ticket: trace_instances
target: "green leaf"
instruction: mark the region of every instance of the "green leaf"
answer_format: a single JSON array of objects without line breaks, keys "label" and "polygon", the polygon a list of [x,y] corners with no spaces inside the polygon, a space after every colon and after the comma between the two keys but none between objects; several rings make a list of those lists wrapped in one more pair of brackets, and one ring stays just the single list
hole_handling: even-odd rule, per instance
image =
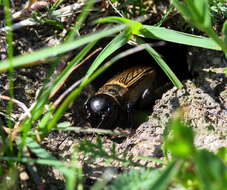
[{"label": "green leaf", "polygon": [[180,162],[174,162],[170,164],[163,170],[158,169],[154,170],[148,169],[132,170],[128,172],[123,173],[123,174],[118,176],[112,183],[111,185],[106,187],[105,190],[118,190],[123,188],[125,190],[140,190],[138,189],[147,190],[162,190],[167,189],[168,186],[178,172],[180,168],[181,164]]},{"label": "green leaf", "polygon": [[225,163],[226,165],[227,163],[227,147],[223,147],[219,149],[217,153],[217,157],[218,155]]},{"label": "green leaf", "polygon": [[[211,25],[210,9],[209,6],[208,0],[185,0],[180,2],[176,0],[173,0],[173,4],[177,7],[183,16],[184,16],[193,24],[199,29],[204,32],[215,41],[216,45],[219,45],[224,52],[227,58],[227,45],[221,39],[213,29]],[[211,49],[215,48],[216,50],[215,46],[209,43],[207,44],[207,48],[206,45],[201,41],[202,42],[197,41],[202,44],[202,46],[198,45],[193,45],[195,46]],[[216,49],[220,51],[220,48]],[[194,44],[194,40],[192,38],[193,42]]]},{"label": "green leaf", "polygon": [[96,20],[95,24],[96,23],[101,23],[108,22],[115,23],[113,22],[117,23],[126,24],[128,26],[127,30],[127,34],[129,37],[130,38],[134,35],[139,35],[140,33],[140,29],[142,28],[142,24],[140,22],[132,20],[122,17],[110,16],[111,17],[107,17]]},{"label": "green leaf", "polygon": [[37,155],[37,157],[44,159],[51,160],[56,160],[56,158],[55,158],[49,153],[44,149],[35,141],[31,138],[28,137],[26,140],[27,147],[28,146],[31,150],[31,151]]},{"label": "green leaf", "polygon": [[103,49],[94,61],[87,72],[85,76],[85,77],[84,81],[91,76],[94,71],[100,66],[105,59],[118,49],[127,43],[128,39],[125,34],[125,32],[123,32],[119,34]]},{"label": "green leaf", "polygon": [[208,0],[187,0],[192,3],[188,3],[189,6],[189,4],[194,8],[192,9],[191,10],[191,14],[192,14],[194,19],[193,21],[194,23],[198,22],[199,24],[203,25],[203,27],[207,28],[211,26],[211,20],[210,16],[209,5]]},{"label": "green leaf", "polygon": [[124,190],[139,190],[137,189],[149,190],[152,183],[152,182],[156,181],[161,174],[161,172],[160,170],[156,170],[144,169],[137,170],[133,169],[118,176],[112,183],[112,184],[106,187],[105,190],[117,190],[122,189],[123,186],[124,188]]},{"label": "green leaf", "polygon": [[224,35],[224,43],[227,44],[227,20],[226,20],[223,25],[222,32]]},{"label": "green leaf", "polygon": [[172,136],[167,139],[167,142],[165,142],[165,145],[167,149],[171,152],[173,156],[187,158],[192,156],[195,155],[195,148],[193,142],[194,137],[192,129],[183,123],[180,118],[176,118],[178,119],[175,119],[170,122],[170,126],[172,129]]},{"label": "green leaf", "polygon": [[130,34],[130,38],[134,35],[139,35],[140,33],[141,28],[142,30],[142,24],[141,23],[136,21],[132,21],[129,25],[129,28],[128,29]]},{"label": "green leaf", "polygon": [[141,34],[142,37],[154,39],[162,40],[176,43],[194,46],[199,47],[216,50],[221,50],[221,49],[214,40],[205,37],[194,35],[168,29],[162,27],[158,27],[146,25],[143,25],[143,29],[140,30]]},{"label": "green leaf", "polygon": [[169,185],[173,179],[177,174],[179,171],[181,167],[182,163],[183,162],[179,161],[177,162],[173,162],[168,165],[161,173],[161,174],[157,180],[150,186],[150,189],[155,190],[166,190]]},{"label": "green leaf", "polygon": [[178,1],[180,0],[172,0],[173,5],[178,9],[185,18],[197,26],[199,26],[203,28],[209,28],[211,25],[211,20],[210,16],[208,0],[186,0],[183,2]]},{"label": "green leaf", "polygon": [[171,1],[174,6],[181,12],[185,19],[190,20],[190,12],[184,2],[181,2],[177,0],[173,0]]},{"label": "green leaf", "polygon": [[64,29],[64,26],[60,21],[52,19],[45,19],[41,20],[42,25],[43,24],[47,24],[52,25],[59,28],[60,29]]},{"label": "green leaf", "polygon": [[[227,76],[227,67],[225,67],[224,70],[225,75]],[[227,55],[226,56],[227,58]]]},{"label": "green leaf", "polygon": [[201,150],[197,152],[196,159],[197,172],[201,182],[201,186],[202,186],[204,190],[227,190],[227,168],[221,160],[216,156],[212,153],[211,153],[206,150]]}]

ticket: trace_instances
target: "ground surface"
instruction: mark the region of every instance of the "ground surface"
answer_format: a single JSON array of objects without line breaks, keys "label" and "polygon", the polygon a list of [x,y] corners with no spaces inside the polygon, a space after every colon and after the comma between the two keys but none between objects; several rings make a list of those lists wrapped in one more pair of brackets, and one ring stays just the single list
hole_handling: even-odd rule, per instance
[{"label": "ground surface", "polygon": [[[149,114],[149,119],[128,135],[119,137],[114,137],[102,135],[103,145],[107,150],[111,148],[113,143],[116,143],[116,150],[121,154],[127,152],[127,156],[133,156],[137,162],[145,163],[135,157],[142,155],[154,157],[159,159],[163,158],[162,146],[164,129],[168,128],[168,121],[173,115],[175,111],[181,109],[184,114],[184,118],[193,128],[196,134],[195,145],[200,148],[204,148],[216,152],[218,148],[227,146],[227,78],[224,74],[224,69],[227,65],[227,62],[221,52],[212,51],[199,48],[189,48],[187,51],[187,57],[182,64],[187,65],[193,78],[183,80],[184,88],[180,89],[173,87],[163,94],[161,98],[157,100],[153,106],[153,110]],[[48,46],[59,43],[66,32],[47,25],[38,25],[40,26],[25,27],[15,31],[14,35],[15,41],[15,54],[21,54],[25,52],[30,52],[41,47]],[[19,69],[14,72],[15,91],[14,89],[15,98],[26,104],[29,107],[33,102],[38,89],[40,89],[44,83],[50,69],[50,65],[41,65],[28,68]],[[87,139],[93,141],[97,140],[94,136],[82,133],[53,131],[44,140],[41,145],[58,158],[65,160],[69,159],[75,145],[77,145],[83,140]],[[92,95],[92,86],[88,86],[77,99],[74,106],[67,111],[62,120],[71,122],[74,127],[84,127],[86,123],[81,117],[82,106],[88,96]],[[100,176],[107,168],[116,168],[118,171],[126,169],[117,162],[107,166],[100,158],[96,162],[91,164],[88,159],[81,159],[84,171],[88,179],[87,186]],[[64,189],[63,177],[59,172],[47,167],[38,167],[38,171],[41,181],[50,189]],[[32,179],[28,177],[22,166],[20,178],[21,178],[20,185],[21,189],[34,189],[37,184],[31,183]],[[4,73],[0,75],[0,90],[2,94],[8,95],[9,91],[9,84],[7,80],[7,74]],[[6,57],[5,35],[1,33],[0,44],[0,56],[3,61]],[[168,22],[167,26],[176,29],[182,29],[182,27],[176,28],[175,18]],[[102,11],[96,14],[111,14],[100,5],[96,5]],[[18,118],[22,110],[16,109],[14,114]],[[160,16],[158,13],[161,9],[159,5],[156,9],[157,13],[156,18]],[[68,22],[74,18],[65,18],[64,23]],[[151,163],[152,167],[161,167],[157,164]],[[88,23],[88,31],[92,30]],[[0,107],[5,106],[4,101]],[[92,15],[90,19],[97,17]]]}]

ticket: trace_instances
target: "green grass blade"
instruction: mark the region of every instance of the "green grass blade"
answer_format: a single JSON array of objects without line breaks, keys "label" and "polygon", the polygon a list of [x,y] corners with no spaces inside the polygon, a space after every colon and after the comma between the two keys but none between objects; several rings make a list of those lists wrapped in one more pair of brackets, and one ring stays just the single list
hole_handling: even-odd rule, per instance
[{"label": "green grass blade", "polygon": [[62,173],[66,175],[69,174],[71,174],[71,169],[67,167],[67,166],[64,162],[56,160],[57,159],[51,160],[53,159],[34,159],[28,158],[22,157],[24,158],[14,157],[0,157],[0,160],[3,161],[7,161],[18,162],[30,164],[37,164],[51,166],[55,167],[57,169],[61,170]]},{"label": "green grass blade", "polygon": [[183,44],[193,46],[199,47],[216,50],[221,50],[221,49],[215,41],[210,38],[203,37],[185,33],[161,27],[150,26],[148,25],[143,25],[143,29],[141,29],[141,31],[142,37],[155,39],[168,41],[171,42]]},{"label": "green grass blade", "polygon": [[227,20],[226,20],[223,25],[222,30],[223,35],[224,33],[224,43],[227,44]]},{"label": "green grass blade", "polygon": [[83,9],[80,14],[76,20],[75,24],[72,26],[68,34],[65,39],[65,41],[71,41],[75,38],[79,36],[79,31],[81,27],[81,26],[87,17],[90,11],[93,7],[93,4],[96,2],[93,0],[88,0],[85,5]]},{"label": "green grass blade", "polygon": [[[31,129],[34,122],[35,121],[40,118],[40,117],[43,113],[45,109],[45,105],[47,104],[49,95],[50,93],[50,87],[47,87],[49,88],[43,90],[38,97],[31,111],[30,110],[31,116],[32,117],[26,117],[21,125],[21,130],[22,134],[21,135],[22,141],[20,144],[20,150],[23,150],[23,147],[26,146],[26,140],[29,134],[30,130]],[[52,112],[47,113],[50,115],[51,113]],[[45,128],[42,130],[46,130]],[[43,120],[45,118],[44,116]],[[51,111],[53,111],[52,109]]]},{"label": "green grass blade", "polygon": [[94,23],[107,23],[105,22],[114,23],[126,23],[124,24],[132,22],[132,20],[122,17],[114,16],[110,16],[108,17],[100,18],[95,21]]},{"label": "green grass blade", "polygon": [[119,34],[102,50],[98,56],[94,61],[87,72],[85,76],[85,80],[91,76],[93,72],[97,69],[106,58],[118,49],[127,43],[128,39],[126,36],[125,32],[123,32]]},{"label": "green grass blade", "polygon": [[172,1],[173,4],[181,13],[186,19],[194,23],[194,24],[202,26],[206,28],[211,26],[211,21],[209,8],[209,4],[208,0],[188,0],[185,2],[174,0]]},{"label": "green grass blade", "polygon": [[156,181],[151,185],[149,189],[156,190],[166,190],[168,186],[175,176],[176,176],[180,169],[182,165],[182,162],[180,161],[176,161],[178,162],[173,162],[168,165],[162,172],[158,179],[156,179]]},{"label": "green grass blade", "polygon": [[[38,60],[47,58],[51,56],[55,56],[62,53],[72,50],[79,47],[83,45],[94,41],[102,38],[116,33],[122,30],[126,27],[128,27],[125,25],[118,25],[111,29],[105,29],[101,31],[82,37],[74,41],[58,45],[54,47],[43,48],[43,49],[35,51],[29,54],[21,56],[16,57],[12,60],[12,64],[14,67],[25,66],[29,66],[29,63],[32,63],[38,61]],[[9,70],[9,60],[5,60],[7,61],[1,61],[0,64],[0,72],[6,71]]]},{"label": "green grass blade", "polygon": [[61,84],[63,84],[65,80],[69,77],[72,72],[74,67],[82,60],[96,43],[98,41],[93,41],[95,42],[90,43],[80,51],[78,55],[76,55],[72,61],[70,61],[66,68],[63,70],[57,78],[55,82],[54,83],[53,88],[52,86],[50,97],[61,87]]},{"label": "green grass blade", "polygon": [[[14,53],[13,44],[13,32],[10,30],[6,32],[6,36],[7,46],[6,44],[7,50],[7,54],[9,62],[8,63],[9,70],[10,72],[8,73],[9,83],[9,94],[12,99],[14,96],[14,78],[13,74],[14,70],[14,67],[12,63],[13,59],[13,51]],[[12,25],[11,15],[10,6],[10,2],[11,1],[7,0],[4,3],[4,11],[5,19],[7,27],[11,27]],[[14,104],[10,100],[7,104],[7,115],[11,116],[13,110]],[[13,123],[9,119],[8,126],[9,128],[13,128]]]},{"label": "green grass blade", "polygon": [[[162,58],[152,47],[148,45],[146,49],[146,50],[154,59],[165,73],[172,82],[176,87],[181,88],[183,87],[183,85],[177,77],[170,68],[165,62]],[[145,43],[142,39],[138,38],[137,37],[136,42],[139,44],[141,44]]]},{"label": "green grass blade", "polygon": [[64,165],[64,163],[60,161],[56,160],[42,159],[34,159],[28,158],[22,157],[24,158],[14,157],[10,157],[2,156],[1,158],[0,156],[0,160],[3,161],[12,161],[16,162],[29,163],[33,164],[33,163],[37,164],[46,165],[59,167]]}]

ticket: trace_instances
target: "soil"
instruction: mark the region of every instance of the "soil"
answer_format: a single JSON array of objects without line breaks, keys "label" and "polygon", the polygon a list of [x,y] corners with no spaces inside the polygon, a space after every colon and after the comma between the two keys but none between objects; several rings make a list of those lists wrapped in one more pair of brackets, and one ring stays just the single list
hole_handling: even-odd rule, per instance
[{"label": "soil", "polygon": [[[184,87],[180,89],[173,87],[166,91],[159,100],[158,98],[150,110],[148,120],[140,125],[134,130],[126,129],[124,130],[128,135],[119,136],[101,135],[102,143],[108,152],[115,143],[118,155],[126,154],[127,158],[132,157],[134,161],[146,165],[146,161],[136,158],[139,156],[145,156],[154,157],[163,160],[163,154],[162,148],[163,138],[163,132],[169,127],[168,123],[176,111],[181,110],[184,116],[184,120],[192,127],[195,132],[195,145],[199,148],[205,148],[216,153],[220,147],[227,147],[227,78],[224,72],[224,68],[227,67],[227,61],[221,52],[192,47],[188,47],[186,53],[186,57],[183,63],[177,64],[179,74],[181,74],[181,64],[188,68],[191,77],[187,78],[183,80]],[[15,48],[15,56],[47,46],[55,45],[61,42],[65,35],[65,31],[49,25],[43,24],[36,26],[22,28],[14,32]],[[52,65],[49,64],[17,69],[13,73],[15,99],[19,100],[29,107],[33,103],[38,92],[47,81],[46,80],[51,73]],[[79,145],[81,141],[87,140],[95,142],[97,135],[82,133],[58,131],[53,131],[42,141],[41,145],[58,159],[69,161],[75,146]],[[34,177],[30,177],[29,168],[22,165],[20,169],[20,174],[19,189],[39,189],[43,188],[56,189],[64,189],[64,179],[63,175],[51,167],[37,166],[37,171],[39,178],[34,184]],[[92,163],[81,155],[80,159],[80,163],[83,167],[86,178],[86,186],[88,189],[93,182],[101,177],[104,172],[110,169],[116,173],[123,170],[128,169],[116,161],[108,165],[101,158]],[[62,120],[70,122],[72,126],[86,128],[90,126],[83,118],[83,104],[94,92],[94,86],[90,85],[84,89],[80,95],[75,101],[73,106],[67,110]],[[8,96],[10,87],[7,74],[3,72],[0,76],[0,93]],[[0,57],[3,61],[7,56],[5,34],[0,34]],[[184,31],[185,26],[181,20],[181,25],[177,27],[175,20],[179,21],[179,14],[175,17],[173,16],[165,26]],[[110,7],[107,9],[103,8],[104,4],[99,3],[96,8],[100,8],[102,15],[110,15],[112,12]],[[154,17],[156,19],[160,18],[160,10],[166,9],[166,5],[160,5],[152,8],[158,11]],[[22,113],[21,109],[15,107],[12,120],[16,121]],[[89,24],[83,29],[82,33],[88,33],[94,30]],[[161,167],[160,164],[149,162],[148,165],[152,167]],[[70,18],[64,20],[64,23],[71,23],[76,14]],[[87,23],[98,16],[93,14],[89,16]],[[5,108],[6,102],[2,101],[0,106]],[[2,111],[1,118],[6,114]],[[0,23],[0,29],[4,24]],[[115,130],[122,130],[119,127]],[[66,24],[68,29],[70,24]],[[58,70],[53,73],[58,74]]]}]

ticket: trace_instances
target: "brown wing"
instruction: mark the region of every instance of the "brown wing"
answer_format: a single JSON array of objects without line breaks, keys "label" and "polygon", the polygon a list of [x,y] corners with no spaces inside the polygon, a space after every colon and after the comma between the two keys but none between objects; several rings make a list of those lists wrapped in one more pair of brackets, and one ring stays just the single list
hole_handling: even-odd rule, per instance
[{"label": "brown wing", "polygon": [[116,84],[128,88],[137,82],[142,78],[149,73],[150,73],[154,72],[153,68],[148,66],[134,66],[136,67],[132,67],[116,75],[108,81],[105,85]]}]

